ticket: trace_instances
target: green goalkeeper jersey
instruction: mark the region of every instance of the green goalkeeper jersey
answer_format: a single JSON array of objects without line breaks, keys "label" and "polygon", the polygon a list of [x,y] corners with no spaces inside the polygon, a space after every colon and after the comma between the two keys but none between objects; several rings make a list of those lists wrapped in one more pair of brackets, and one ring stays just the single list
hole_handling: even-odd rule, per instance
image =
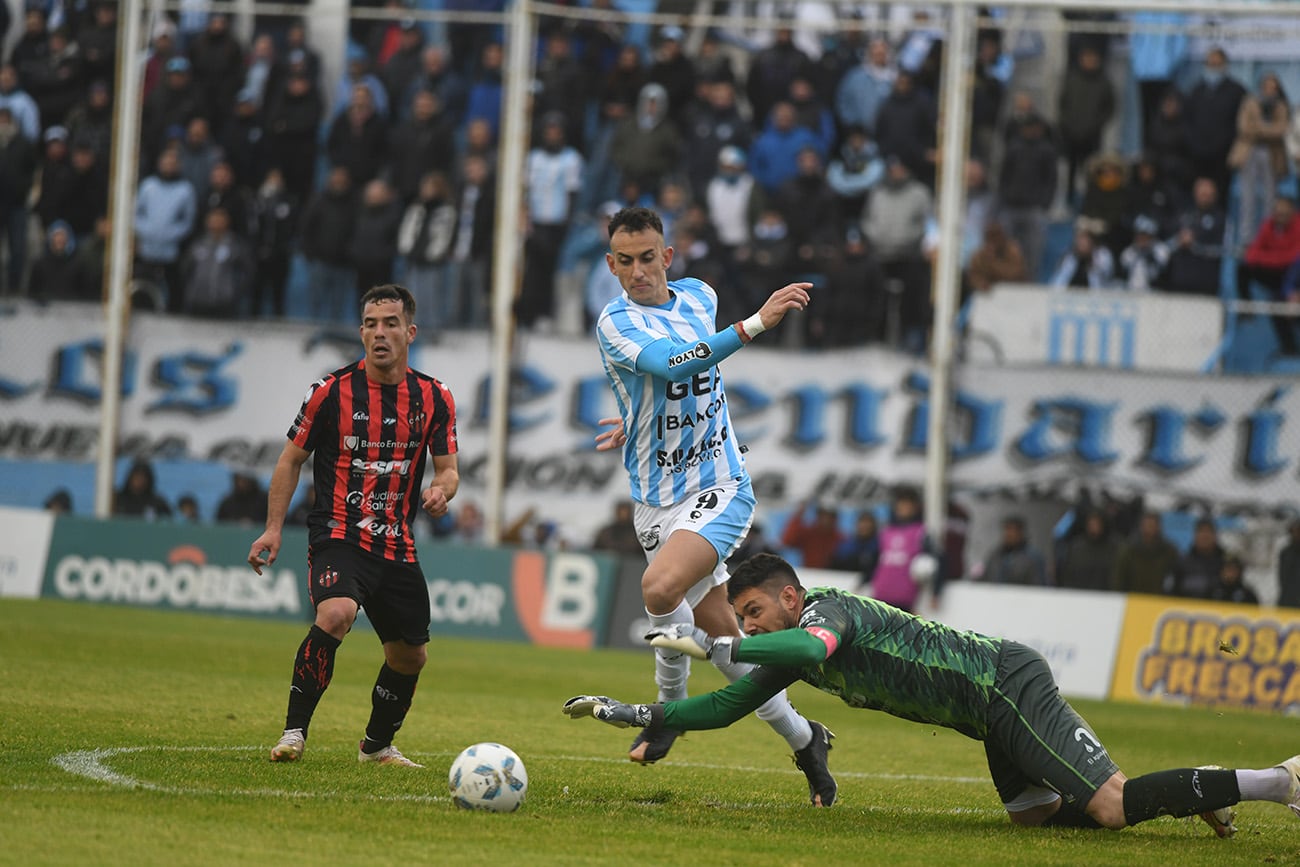
[{"label": "green goalkeeper jersey", "polygon": [[740,680],[715,693],[664,704],[662,727],[686,730],[723,727],[745,715],[794,681],[801,680],[839,697],[850,706],[880,710],[905,719],[949,727],[981,741],[988,732],[987,712],[994,688],[1002,640],[932,622],[877,601],[830,588],[808,589],[798,628],[745,637],[736,649],[735,660],[757,663],[757,667]]}]

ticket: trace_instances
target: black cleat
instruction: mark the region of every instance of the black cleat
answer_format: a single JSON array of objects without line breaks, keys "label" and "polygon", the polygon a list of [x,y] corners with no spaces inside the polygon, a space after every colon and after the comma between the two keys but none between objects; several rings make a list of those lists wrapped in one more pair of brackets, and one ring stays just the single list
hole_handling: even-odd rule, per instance
[{"label": "black cleat", "polygon": [[837,792],[837,783],[828,768],[828,753],[832,747],[830,742],[836,736],[823,725],[811,719],[812,739],[808,746],[796,751],[794,755],[794,764],[804,773],[809,785],[810,799],[815,806],[829,807],[834,803]]},{"label": "black cleat", "polygon": [[659,728],[652,730],[640,730],[629,749],[629,759],[640,764],[652,764],[666,756],[671,748],[674,742],[682,733],[675,730]]}]

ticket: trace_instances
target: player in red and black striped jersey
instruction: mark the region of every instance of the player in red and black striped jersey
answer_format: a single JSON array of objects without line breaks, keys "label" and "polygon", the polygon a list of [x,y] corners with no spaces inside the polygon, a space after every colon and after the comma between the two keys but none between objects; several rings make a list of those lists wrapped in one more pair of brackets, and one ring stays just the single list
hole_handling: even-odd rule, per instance
[{"label": "player in red and black striped jersey", "polygon": [[[300,759],[313,713],[331,678],[335,652],[363,606],[383,645],[385,660],[372,693],[372,713],[359,749],[359,760],[413,766],[391,743],[403,722],[426,658],[430,610],[427,587],[416,556],[411,526],[421,507],[433,517],[445,515],[459,483],[454,399],[440,381],[408,368],[409,348],[416,335],[414,299],[404,286],[384,285],[370,289],[362,299],[363,359],[336,371],[311,386],[291,428],[271,481],[266,530],[251,546],[248,561],[258,573],[278,557],[283,523],[303,465],[312,453],[316,505],[309,515],[308,587],[317,617],[296,655],[284,734],[271,752],[272,762]],[[427,456],[433,456],[433,482],[420,491]]]}]

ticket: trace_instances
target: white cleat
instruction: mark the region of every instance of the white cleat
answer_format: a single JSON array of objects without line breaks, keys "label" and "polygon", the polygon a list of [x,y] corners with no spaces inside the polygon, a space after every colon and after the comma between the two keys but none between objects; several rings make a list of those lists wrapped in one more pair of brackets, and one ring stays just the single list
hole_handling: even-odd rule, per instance
[{"label": "white cleat", "polygon": [[270,762],[290,762],[299,760],[303,754],[305,746],[305,737],[302,729],[289,729],[284,731],[283,735],[270,752]]},{"label": "white cleat", "polygon": [[364,740],[359,743],[358,761],[363,763],[368,762],[414,768],[423,768],[426,767],[407,758],[392,744],[374,753],[365,753],[360,747],[364,745]]},{"label": "white cleat", "polygon": [[[1230,807],[1224,807],[1199,814],[1199,818],[1212,828],[1219,838],[1227,838],[1233,836],[1237,830],[1233,823],[1235,819],[1235,811]],[[1222,766],[1216,765],[1198,766],[1207,770],[1223,770]]]},{"label": "white cleat", "polygon": [[1300,817],[1300,754],[1286,760],[1278,766],[1289,773],[1289,786],[1288,799],[1286,803],[1290,810]]}]

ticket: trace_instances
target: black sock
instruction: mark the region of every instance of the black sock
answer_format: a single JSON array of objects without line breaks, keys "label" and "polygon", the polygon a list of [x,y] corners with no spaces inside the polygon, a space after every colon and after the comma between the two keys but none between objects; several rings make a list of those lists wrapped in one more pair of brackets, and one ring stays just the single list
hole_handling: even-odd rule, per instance
[{"label": "black sock", "polygon": [[1163,815],[1184,817],[1237,804],[1241,798],[1235,771],[1185,768],[1156,772],[1128,780],[1123,787],[1123,807],[1126,821],[1129,826]]},{"label": "black sock", "polygon": [[1062,802],[1058,811],[1042,823],[1043,827],[1066,827],[1096,829],[1101,827],[1099,823],[1078,806]]},{"label": "black sock", "polygon": [[330,683],[336,651],[341,642],[314,624],[298,649],[295,659],[285,725],[286,729],[301,728],[305,736],[316,707],[323,693]]},{"label": "black sock", "polygon": [[395,734],[401,727],[412,700],[419,676],[399,673],[385,663],[380,669],[372,694],[372,713],[367,725],[362,750],[367,753],[373,753],[390,745]]}]

